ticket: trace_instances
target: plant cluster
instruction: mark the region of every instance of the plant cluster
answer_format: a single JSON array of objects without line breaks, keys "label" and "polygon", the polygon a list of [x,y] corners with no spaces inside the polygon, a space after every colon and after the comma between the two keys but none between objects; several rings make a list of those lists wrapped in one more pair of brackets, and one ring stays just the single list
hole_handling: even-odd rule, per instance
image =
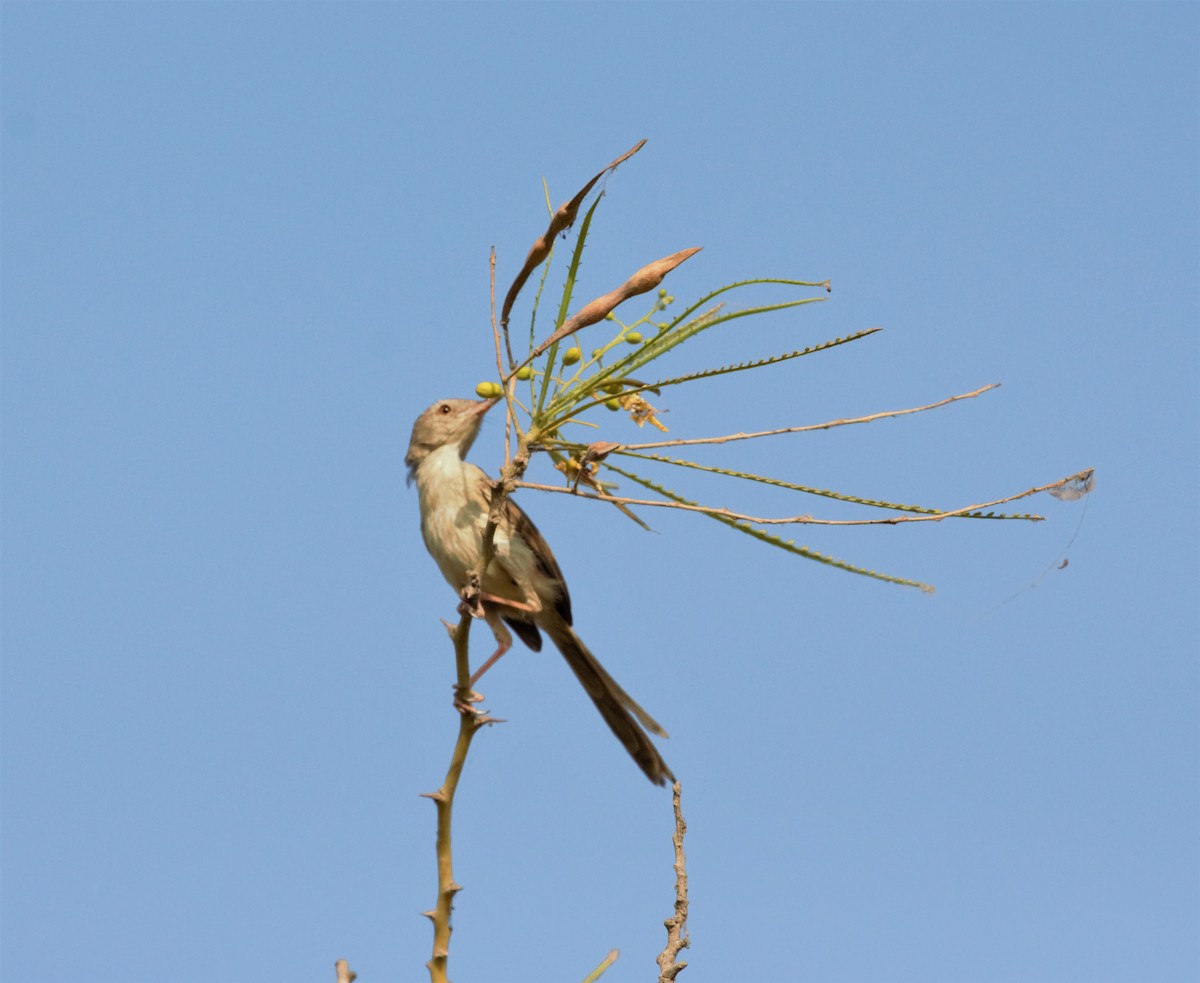
[{"label": "plant cluster", "polygon": [[[494,324],[498,380],[481,381],[475,391],[483,398],[506,399],[509,425],[516,436],[517,453],[506,453],[505,492],[522,486],[606,500],[644,527],[632,507],[669,507],[701,513],[772,546],[856,574],[931,591],[931,585],[862,567],[780,537],[767,527],[783,525],[882,525],[953,518],[1040,521],[1039,514],[993,512],[994,507],[1046,490],[1066,497],[1084,493],[1091,483],[1091,470],[1001,498],[948,510],[868,498],[654,452],[674,447],[721,443],[856,424],[925,411],[980,395],[998,387],[995,383],[926,405],[803,426],[701,438],[634,443],[580,439],[582,428],[599,429],[594,417],[602,409],[627,413],[639,427],[649,424],[666,434],[655,402],[665,389],[740,372],[753,371],[862,340],[881,329],[869,328],[784,353],[648,381],[640,378],[652,364],[704,332],[736,320],[825,301],[830,282],[766,277],[733,282],[711,291],[676,311],[676,299],[661,283],[669,273],[700,250],[688,248],[642,267],[620,286],[570,314],[585,245],[602,193],[589,206],[576,235],[551,331],[543,342],[536,342],[540,301],[552,265],[554,241],[573,226],[579,210],[596,183],[643,147],[644,140],[598,173],[576,196],[553,212],[548,230],[535,243],[506,296],[498,325]],[[807,514],[778,517],[753,516],[696,503],[658,481],[633,471],[630,462],[640,460],[731,477],[888,512],[888,516],[862,519],[820,519]],[[542,268],[532,308],[527,355],[514,358],[509,322],[515,300],[534,271]],[[727,304],[739,290],[770,284],[806,291],[805,295],[770,304],[730,308]],[[567,479],[564,487],[522,481],[530,453],[545,452]],[[628,324],[614,313],[619,304],[657,288],[656,297],[646,312]],[[602,322],[612,326],[608,340],[585,355],[581,331]],[[616,495],[606,473],[644,487],[653,497],[637,499]]]}]

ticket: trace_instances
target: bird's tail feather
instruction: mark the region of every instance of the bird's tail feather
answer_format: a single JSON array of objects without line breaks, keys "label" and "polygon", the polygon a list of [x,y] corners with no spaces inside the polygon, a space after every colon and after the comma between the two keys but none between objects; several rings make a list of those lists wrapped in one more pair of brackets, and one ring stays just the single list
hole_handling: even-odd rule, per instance
[{"label": "bird's tail feather", "polygon": [[541,626],[551,638],[613,732],[650,780],[659,786],[675,779],[643,727],[665,738],[666,733],[611,677],[570,626],[564,623],[547,625],[543,622]]}]

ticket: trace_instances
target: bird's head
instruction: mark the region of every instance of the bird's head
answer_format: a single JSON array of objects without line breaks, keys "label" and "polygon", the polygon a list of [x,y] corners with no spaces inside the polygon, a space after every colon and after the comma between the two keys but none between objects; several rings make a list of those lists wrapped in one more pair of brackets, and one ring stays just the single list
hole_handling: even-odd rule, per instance
[{"label": "bird's head", "polygon": [[479,432],[483,418],[489,409],[500,400],[494,398],[485,400],[447,399],[439,400],[423,412],[414,424],[405,462],[408,467],[410,483],[421,462],[431,453],[443,447],[456,447],[460,458],[464,458]]}]

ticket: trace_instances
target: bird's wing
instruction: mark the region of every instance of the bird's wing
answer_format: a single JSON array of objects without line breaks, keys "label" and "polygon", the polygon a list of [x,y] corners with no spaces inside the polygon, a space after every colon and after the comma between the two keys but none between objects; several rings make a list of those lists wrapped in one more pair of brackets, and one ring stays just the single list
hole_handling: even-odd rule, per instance
[{"label": "bird's wing", "polygon": [[[554,597],[549,598],[539,595],[543,604],[551,602],[557,614],[569,625],[573,624],[570,596],[564,577],[549,545],[528,515],[509,497],[504,501],[505,524],[509,530],[510,537],[516,536],[524,542],[530,553],[541,577],[551,588]],[[492,481],[484,472],[480,471],[479,478],[484,497],[490,501]],[[505,572],[516,579],[521,576],[521,571],[512,569],[510,564],[504,564]],[[505,563],[501,557],[497,557],[496,562]]]}]

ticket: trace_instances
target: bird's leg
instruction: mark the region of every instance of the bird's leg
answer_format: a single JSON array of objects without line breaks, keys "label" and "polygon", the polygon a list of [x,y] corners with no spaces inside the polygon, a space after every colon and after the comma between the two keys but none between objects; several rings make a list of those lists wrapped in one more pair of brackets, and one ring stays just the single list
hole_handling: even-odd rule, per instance
[{"label": "bird's leg", "polygon": [[496,650],[475,672],[470,678],[469,685],[472,690],[476,682],[512,647],[512,635],[496,611],[496,607],[505,607],[531,615],[535,615],[542,611],[542,603],[540,598],[530,585],[518,577],[513,580],[523,585],[524,600],[520,601],[480,591],[477,596],[477,607],[469,610],[476,617],[482,616],[491,627],[498,646]]},{"label": "bird's leg", "polygon": [[474,673],[470,678],[469,685],[472,689],[477,682],[512,646],[512,635],[499,616],[492,607],[484,607],[484,617],[492,630],[498,646],[496,650]]},{"label": "bird's leg", "polygon": [[523,594],[523,600],[516,600],[510,597],[498,596],[483,591],[479,593],[480,600],[492,605],[502,606],[531,615],[536,615],[542,611],[542,601],[530,582],[530,578],[516,574],[502,563],[502,567],[509,576],[513,586],[518,588]]},{"label": "bird's leg", "polygon": [[527,591],[525,601],[518,601],[486,593],[480,593],[480,599],[490,604],[505,606],[520,611],[531,614],[538,614],[542,609],[541,599],[532,591]]},{"label": "bird's leg", "polygon": [[484,599],[491,596],[480,592],[475,594],[472,604],[468,599],[468,591],[464,589],[462,602],[459,607],[460,613],[484,618],[491,628],[498,646],[496,650],[469,679],[465,688],[455,684],[454,707],[463,713],[479,714],[475,706],[485,698],[474,690],[475,683],[512,647],[512,636],[492,606],[484,603]]}]

